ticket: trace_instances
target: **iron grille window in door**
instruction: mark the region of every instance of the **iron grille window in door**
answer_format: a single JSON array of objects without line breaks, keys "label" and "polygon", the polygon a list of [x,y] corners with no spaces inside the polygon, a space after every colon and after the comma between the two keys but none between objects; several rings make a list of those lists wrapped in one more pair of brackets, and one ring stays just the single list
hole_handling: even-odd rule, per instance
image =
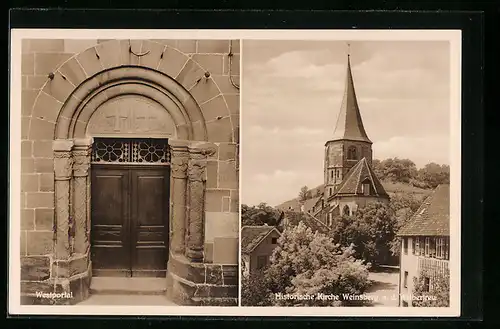
[{"label": "iron grille window in door", "polygon": [[95,138],[94,145],[92,152],[92,162],[97,163],[154,163],[165,164],[170,163],[170,150],[168,144],[168,139],[119,139]]}]

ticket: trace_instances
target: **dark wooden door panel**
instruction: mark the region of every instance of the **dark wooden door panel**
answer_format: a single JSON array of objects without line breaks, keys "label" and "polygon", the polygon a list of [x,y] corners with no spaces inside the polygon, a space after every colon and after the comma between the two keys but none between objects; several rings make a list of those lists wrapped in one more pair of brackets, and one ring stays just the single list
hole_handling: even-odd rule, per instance
[{"label": "dark wooden door panel", "polygon": [[165,276],[166,266],[167,261],[168,231],[169,176],[168,167],[157,167],[145,170],[135,170],[131,173],[133,190],[132,199],[132,241],[134,241],[132,256],[132,276]]},{"label": "dark wooden door panel", "polygon": [[131,260],[130,249],[130,231],[128,202],[130,191],[129,180],[130,182],[130,174],[128,170],[114,169],[93,168],[92,173],[92,196],[91,200],[92,218],[91,236],[92,250],[92,261],[95,274],[104,273],[111,275],[117,275],[130,276],[130,264]]},{"label": "dark wooden door panel", "polygon": [[119,166],[97,165],[92,167],[92,258],[94,275],[118,276],[152,276],[161,277],[165,276],[168,256],[169,183],[170,177],[169,167],[165,166]]}]

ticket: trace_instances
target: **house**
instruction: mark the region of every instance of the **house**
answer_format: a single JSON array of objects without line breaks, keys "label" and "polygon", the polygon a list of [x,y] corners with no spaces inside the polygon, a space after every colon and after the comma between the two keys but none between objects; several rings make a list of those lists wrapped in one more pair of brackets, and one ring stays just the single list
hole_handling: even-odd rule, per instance
[{"label": "house", "polygon": [[270,258],[274,249],[276,248],[278,239],[282,234],[273,226],[262,225],[264,226],[243,226],[241,230],[241,251],[242,259],[241,263],[243,275],[249,275],[268,266]]},{"label": "house", "polygon": [[[238,276],[239,234],[233,229],[239,222],[238,165],[239,127],[239,86],[239,40],[65,39],[52,39],[23,39],[20,84],[21,106],[11,108],[11,116],[20,116],[21,209],[20,219],[11,222],[20,226],[20,271],[21,303],[25,305],[52,303],[75,304],[87,299],[90,293],[101,293],[94,282],[112,282],[118,276],[140,281],[154,276],[160,283],[157,293],[166,294],[174,303],[182,305],[238,305]],[[73,298],[49,300],[38,297],[39,292],[72,294]],[[148,285],[134,283],[134,288],[139,290]],[[205,295],[194,295],[203,290]]]},{"label": "house", "polygon": [[450,220],[449,211],[450,191],[449,184],[444,184],[438,186],[434,191],[422,204],[415,214],[406,225],[402,227],[398,234],[401,239],[400,270],[400,306],[411,307],[412,304],[410,299],[414,286],[414,279],[418,278],[420,274],[425,275],[424,282],[426,289],[432,287],[433,277],[448,270],[448,266],[450,254],[450,244],[449,240],[450,232]]}]

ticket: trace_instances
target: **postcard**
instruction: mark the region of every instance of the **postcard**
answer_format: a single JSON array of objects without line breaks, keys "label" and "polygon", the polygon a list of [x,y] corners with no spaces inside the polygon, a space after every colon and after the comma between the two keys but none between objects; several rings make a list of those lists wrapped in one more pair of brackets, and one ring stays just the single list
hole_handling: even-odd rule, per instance
[{"label": "postcard", "polygon": [[9,279],[9,313],[14,314],[60,315],[359,316],[460,316],[460,189],[461,57],[460,31],[402,30],[72,30],[12,29],[11,36]]}]

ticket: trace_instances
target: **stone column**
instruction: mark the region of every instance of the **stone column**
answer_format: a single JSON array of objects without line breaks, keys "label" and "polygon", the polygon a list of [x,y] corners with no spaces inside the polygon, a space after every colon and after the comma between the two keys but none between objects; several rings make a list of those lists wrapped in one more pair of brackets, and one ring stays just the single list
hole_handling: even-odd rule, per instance
[{"label": "stone column", "polygon": [[73,146],[73,141],[69,140],[57,140],[53,141],[54,160],[55,186],[55,234],[56,238],[55,247],[55,253],[56,259],[61,260],[68,259],[70,255],[70,183],[72,172],[72,164],[73,160],[71,156],[71,150]]},{"label": "stone column", "polygon": [[189,260],[193,262],[202,262],[204,257],[204,234],[205,200],[206,166],[207,156],[211,155],[216,151],[208,147],[204,144],[194,144],[189,147],[188,177],[189,205],[187,234],[186,249],[186,255]]},{"label": "stone column", "polygon": [[90,216],[88,212],[89,209],[87,204],[88,198],[88,179],[90,164],[90,158],[92,139],[88,138],[86,139],[77,139],[74,141],[73,156],[74,161],[73,166],[73,208],[74,242],[73,251],[78,254],[85,254],[89,246],[89,237],[88,220]]},{"label": "stone column", "polygon": [[171,218],[172,220],[170,224],[170,244],[172,253],[179,254],[183,254],[185,250],[186,218],[187,207],[187,171],[189,156],[187,145],[188,144],[175,141],[170,141],[171,157],[171,187],[170,206]]}]

